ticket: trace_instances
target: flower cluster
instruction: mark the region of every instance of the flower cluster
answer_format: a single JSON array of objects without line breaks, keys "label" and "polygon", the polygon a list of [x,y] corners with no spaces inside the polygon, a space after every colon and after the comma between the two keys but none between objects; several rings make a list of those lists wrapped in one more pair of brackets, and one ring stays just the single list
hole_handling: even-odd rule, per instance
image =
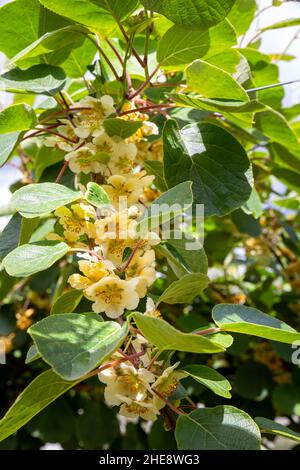
[{"label": "flower cluster", "polygon": [[[85,98],[74,106],[75,113],[71,120],[62,120],[56,135],[47,138],[46,142],[48,146],[54,146],[64,151],[68,167],[76,174],[99,175],[102,187],[110,202],[109,206],[94,207],[84,199],[69,206],[62,206],[55,211],[57,222],[54,233],[48,235],[48,239],[65,241],[75,251],[80,252],[79,271],[68,278],[71,287],[82,291],[85,297],[92,302],[93,312],[104,314],[111,319],[118,319],[127,310],[131,311],[137,309],[140,299],[146,297],[148,289],[156,279],[154,244],[161,242],[158,234],[149,230],[138,232],[138,218],[143,215],[148,203],[152,202],[158,195],[157,189],[151,187],[154,179],[154,175],[148,175],[143,168],[144,160],[149,159],[156,160],[161,158],[162,148],[159,140],[148,142],[147,138],[159,134],[156,125],[150,122],[147,116],[138,112],[127,114],[131,105],[124,105],[123,121],[139,121],[140,125],[135,133],[126,139],[106,134],[104,122],[107,117],[116,113],[111,96],[104,96],[99,100],[89,97]],[[178,364],[171,366],[152,359],[155,351],[139,333],[135,339],[131,332],[127,343],[130,351],[138,354],[137,360],[131,362],[130,357],[118,352],[109,360],[116,366],[111,366],[99,374],[100,381],[106,384],[105,397],[108,404],[120,406],[120,414],[127,417],[141,417],[147,420],[155,420],[165,403],[164,398],[170,396],[184,374],[175,370]],[[160,315],[148,296],[146,314],[155,316]],[[86,187],[80,186],[84,193]]]},{"label": "flower cluster", "polygon": [[99,373],[98,377],[106,386],[104,394],[107,404],[111,406],[120,406],[120,415],[129,418],[141,417],[145,420],[153,421],[157,419],[161,409],[166,405],[166,399],[171,396],[178,385],[180,380],[186,376],[185,372],[174,370],[178,367],[179,363],[166,367],[163,361],[156,361],[150,362],[150,358],[153,353],[147,342],[141,335],[137,335],[137,337],[132,343],[133,349],[138,352],[145,351],[144,355],[140,356],[138,364],[134,364],[128,360],[118,364],[118,360],[121,356],[117,354],[112,358],[116,360],[117,365],[106,369]]},{"label": "flower cluster", "polygon": [[[74,110],[78,110],[70,120],[63,120],[57,135],[48,137],[46,141],[47,145],[55,146],[66,152],[65,159],[74,173],[95,174],[101,173],[102,187],[107,194],[111,204],[109,208],[99,209],[83,201],[70,206],[58,208],[54,213],[58,218],[57,230],[48,236],[48,239],[64,240],[74,249],[85,252],[84,259],[79,262],[80,273],[70,275],[69,282],[72,287],[83,291],[85,297],[93,302],[92,307],[95,312],[104,313],[110,318],[118,318],[127,310],[136,310],[141,298],[145,297],[147,290],[156,279],[154,245],[161,241],[155,232],[137,233],[137,218],[143,214],[147,200],[147,187],[150,200],[156,198],[156,193],[149,188],[155,177],[151,175],[147,175],[139,163],[138,154],[138,145],[146,142],[146,138],[159,132],[156,125],[150,122],[146,115],[136,112],[130,113],[130,121],[139,121],[141,125],[135,133],[126,139],[117,136],[111,137],[105,131],[104,121],[107,117],[116,113],[112,97],[106,95],[99,100],[88,96],[74,105]],[[129,115],[125,114],[122,119],[128,121]],[[131,105],[125,105],[124,110],[128,111]],[[120,204],[125,201],[125,208]]]},{"label": "flower cluster", "polygon": [[[65,158],[71,171],[77,174],[84,173],[100,174],[105,177],[113,175],[126,175],[132,171],[139,160],[144,162],[146,154],[149,155],[152,144],[148,143],[147,137],[158,134],[158,129],[156,125],[148,120],[148,116],[140,113],[130,113],[130,121],[141,121],[141,126],[133,135],[126,139],[116,136],[108,135],[103,124],[106,118],[117,113],[111,96],[105,95],[98,100],[92,97],[86,97],[71,107],[76,110],[75,117],[69,120],[62,120],[56,134],[46,139],[46,145],[58,148],[66,152]],[[159,151],[153,153],[153,159],[159,159],[156,155]],[[124,115],[122,119],[129,120],[128,115]],[[124,109],[128,111],[129,107],[125,105]]]}]

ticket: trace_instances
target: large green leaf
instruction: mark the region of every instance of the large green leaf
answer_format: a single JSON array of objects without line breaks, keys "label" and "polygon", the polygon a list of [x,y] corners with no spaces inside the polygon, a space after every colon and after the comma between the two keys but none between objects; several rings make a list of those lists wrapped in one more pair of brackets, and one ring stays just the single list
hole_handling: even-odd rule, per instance
[{"label": "large green leaf", "polygon": [[234,27],[238,35],[242,35],[242,34],[246,33],[252,22],[254,18],[256,10],[256,0],[236,0],[228,16],[227,17],[230,22]]},{"label": "large green leaf", "polygon": [[201,273],[191,273],[186,275],[170,284],[159,298],[158,303],[164,302],[169,304],[184,303],[192,303],[193,299],[198,295],[207,287],[209,283],[209,279],[205,274]]},{"label": "large green leaf", "polygon": [[0,422],[0,442],[15,432],[56,399],[75,385],[81,381],[65,381],[51,370],[51,369],[44,372],[34,379],[20,395],[5,415]]},{"label": "large green leaf", "polygon": [[192,378],[208,388],[218,395],[227,398],[231,398],[230,390],[232,388],[228,380],[215,370],[206,366],[193,364],[191,365],[184,366],[183,370]]},{"label": "large green leaf", "polygon": [[281,425],[281,424],[266,418],[262,417],[258,417],[254,419],[261,429],[263,433],[270,434],[278,435],[295,441],[300,442],[300,434],[293,431],[285,426]]},{"label": "large green leaf", "polygon": [[161,196],[155,200],[138,221],[137,230],[141,232],[141,233],[146,232],[150,229],[153,230],[163,223],[166,223],[170,220],[182,214],[192,206],[193,200],[192,185],[191,181],[184,181],[166,192]]},{"label": "large green leaf", "polygon": [[63,2],[60,0],[39,0],[46,8],[58,14],[73,20],[103,34],[110,34],[116,29],[116,19],[123,19],[136,9],[138,3],[137,0],[97,0],[97,2],[90,0],[68,0],[68,2]]},{"label": "large green leaf", "polygon": [[295,133],[286,120],[280,113],[273,109],[270,108],[266,111],[260,112],[255,116],[256,126],[260,131],[272,141],[277,142],[285,146],[296,146],[300,144]]},{"label": "large green leaf", "polygon": [[236,35],[234,30],[227,20],[207,30],[195,31],[181,27],[175,26],[171,27],[162,37],[158,45],[157,54],[157,60],[164,68],[169,67],[173,69],[177,66],[182,66],[202,57],[209,57],[219,53],[236,44]]},{"label": "large green leaf", "polygon": [[189,95],[184,94],[180,93],[172,93],[168,95],[174,102],[184,107],[200,109],[209,110],[216,112],[227,113],[236,113],[240,114],[247,113],[251,113],[261,111],[265,109],[264,105],[255,100],[249,101],[245,101],[222,99],[217,99],[203,98],[199,96]]},{"label": "large green leaf", "polygon": [[198,93],[204,97],[209,98],[228,99],[232,100],[249,101],[248,95],[238,82],[227,72],[216,66],[202,60],[195,60],[192,64],[188,66],[186,70],[187,84],[192,91]]},{"label": "large green leaf", "polygon": [[[0,20],[1,24],[0,37],[0,49],[7,57],[11,58],[17,54],[22,50],[31,44],[46,33],[63,27],[69,25],[70,21],[57,15],[51,11],[47,10],[36,0],[15,0],[3,6],[0,10]],[[28,60],[21,64],[27,67],[34,63],[45,62],[49,63],[49,56]]]},{"label": "large green leaf", "polygon": [[69,249],[68,245],[62,242],[50,241],[43,241],[23,245],[18,247],[9,253],[3,260],[3,265],[9,275],[17,277],[26,277],[38,272],[43,271],[50,267],[67,253]]},{"label": "large green leaf", "polygon": [[81,46],[84,40],[84,34],[90,32],[83,27],[78,25],[71,25],[60,29],[46,33],[17,54],[11,59],[15,64],[25,60],[51,53],[56,53],[61,49],[69,48],[72,49]]},{"label": "large green leaf", "polygon": [[16,104],[6,108],[0,112],[0,167],[6,162],[13,152],[20,139],[23,135],[25,131],[34,127],[36,123],[36,116],[32,108],[25,104]]},{"label": "large green leaf", "polygon": [[57,208],[78,200],[81,196],[81,192],[74,191],[62,185],[54,183],[41,183],[39,184],[32,184],[22,187],[13,194],[12,201],[16,210],[21,213],[24,217],[31,218],[50,213]]},{"label": "large green leaf", "polygon": [[94,313],[79,314],[77,313],[66,313],[63,315],[52,315],[31,326],[28,331],[32,337],[42,358],[49,364],[58,375],[67,380],[76,380],[88,373],[111,356],[114,351],[120,347],[128,332],[128,326],[126,322],[122,328],[117,322],[108,321],[104,322],[100,316]]},{"label": "large green leaf", "polygon": [[179,450],[260,450],[260,435],[259,428],[249,415],[241,410],[231,406],[218,406],[214,408],[199,409],[192,412],[188,415],[183,415],[178,418],[176,428],[175,435]]},{"label": "large green leaf", "polygon": [[184,333],[176,329],[172,325],[161,319],[138,313],[135,313],[133,316],[138,328],[147,339],[157,347],[160,351],[171,350],[198,353],[213,353],[223,351],[224,349],[221,345],[210,340],[201,335],[189,333]]},{"label": "large green leaf", "polygon": [[224,331],[241,333],[260,337],[284,343],[292,343],[297,340],[300,340],[300,333],[299,333],[291,327],[278,319],[265,314],[254,308],[241,305],[229,304],[219,304],[213,308],[212,316],[216,324]]},{"label": "large green leaf", "polygon": [[51,309],[50,314],[72,313],[80,302],[83,296],[83,295],[82,291],[78,290],[69,290],[57,298]]},{"label": "large green leaf", "polygon": [[164,169],[165,179],[169,187],[175,186],[178,182],[189,180],[193,181],[193,187],[194,203],[203,204],[206,216],[213,215],[224,215],[243,205],[249,198],[252,190],[247,173],[250,167],[250,163],[244,149],[234,137],[223,129],[215,125],[208,123],[191,124],[180,130],[175,120],[168,120],[165,125],[163,134],[164,144]]},{"label": "large green leaf", "polygon": [[201,29],[210,27],[220,22],[225,19],[236,0],[141,0],[141,3],[148,9],[160,13],[178,25],[195,29]]}]

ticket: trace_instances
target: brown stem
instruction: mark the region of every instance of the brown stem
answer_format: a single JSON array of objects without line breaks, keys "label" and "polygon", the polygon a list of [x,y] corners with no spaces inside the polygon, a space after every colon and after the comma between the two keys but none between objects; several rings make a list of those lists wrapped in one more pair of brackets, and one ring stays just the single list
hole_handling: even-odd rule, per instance
[{"label": "brown stem", "polygon": [[122,265],[119,266],[116,270],[118,274],[123,272],[127,269],[131,262],[133,258],[136,253],[142,242],[142,240],[140,239],[135,246],[132,251],[126,262]]},{"label": "brown stem", "polygon": [[160,64],[158,64],[151,74],[148,77],[140,86],[134,93],[127,97],[130,100],[136,97],[137,96],[145,89],[159,69],[160,68]]},{"label": "brown stem", "polygon": [[158,351],[153,357],[150,362],[147,368],[149,370],[151,370],[152,367],[160,355],[161,353],[161,351]]},{"label": "brown stem", "polygon": [[152,389],[154,393],[166,403],[168,407],[177,414],[180,415],[185,415],[186,413],[179,409],[174,405],[159,392],[155,389]]},{"label": "brown stem", "polygon": [[203,335],[215,333],[219,332],[222,330],[219,328],[214,327],[212,328],[207,329],[205,330],[201,330],[193,333],[199,335]]},{"label": "brown stem", "polygon": [[173,108],[177,106],[174,104],[153,104],[155,105],[143,106],[145,107],[136,108],[120,113],[119,116],[127,115],[132,113],[148,111],[153,110],[159,110],[163,108]]},{"label": "brown stem", "polygon": [[[144,62],[140,57],[136,50],[132,47],[132,52],[134,56],[142,67],[144,68],[145,66]],[[129,43],[129,38],[124,28],[121,23],[118,22],[119,27],[127,43]]]},{"label": "brown stem", "polygon": [[141,353],[136,353],[131,355],[127,357],[120,358],[110,363],[104,364],[106,365],[101,366],[97,369],[84,376],[83,380],[85,380],[96,375],[105,370],[112,367],[115,367],[123,362],[127,361],[129,357],[129,359],[130,361],[143,355],[145,353],[143,352],[139,352]]},{"label": "brown stem", "polygon": [[111,48],[113,50],[121,65],[123,66],[124,63],[122,58],[118,51],[112,42],[106,37],[105,36],[105,40],[107,43]]},{"label": "brown stem", "polygon": [[65,161],[55,181],[55,183],[60,183],[61,180],[68,166],[68,161]]}]

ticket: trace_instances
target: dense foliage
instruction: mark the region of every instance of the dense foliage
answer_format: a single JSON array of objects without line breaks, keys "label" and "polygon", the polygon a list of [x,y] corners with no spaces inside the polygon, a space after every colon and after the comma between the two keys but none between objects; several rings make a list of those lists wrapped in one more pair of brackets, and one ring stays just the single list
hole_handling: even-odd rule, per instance
[{"label": "dense foliage", "polygon": [[[0,89],[13,94],[13,104],[0,112],[0,165],[17,165],[24,176],[10,188],[13,200],[0,213],[13,215],[0,235],[0,335],[2,350],[0,389],[1,398],[0,449],[36,449],[49,442],[60,443],[64,449],[226,449],[256,450],[271,446],[276,434],[300,442],[300,329],[299,208],[300,152],[299,105],[283,108],[284,88],[279,84],[279,62],[293,59],[287,49],[270,55],[260,52],[261,29],[249,40],[247,32],[258,12],[255,0],[13,0],[0,9],[0,50],[8,57],[0,78]],[[300,24],[295,18],[269,27],[277,30]],[[284,416],[287,427],[273,419]],[[273,2],[279,9],[282,2]]]}]

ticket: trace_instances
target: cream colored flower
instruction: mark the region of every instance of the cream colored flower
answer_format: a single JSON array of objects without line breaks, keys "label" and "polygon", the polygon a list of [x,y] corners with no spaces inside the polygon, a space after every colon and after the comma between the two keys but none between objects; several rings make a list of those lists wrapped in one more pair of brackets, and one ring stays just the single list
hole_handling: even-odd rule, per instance
[{"label": "cream colored flower", "polygon": [[65,160],[69,162],[69,167],[71,171],[77,174],[81,172],[85,174],[93,173],[97,174],[107,170],[106,164],[101,161],[98,157],[96,148],[92,143],[87,143],[82,147],[69,153],[65,156]]},{"label": "cream colored flower", "polygon": [[80,271],[85,275],[83,276],[76,273],[70,276],[68,280],[70,284],[74,289],[83,290],[95,283],[99,281],[103,278],[111,274],[115,268],[113,264],[106,260],[100,261],[95,261],[81,260],[78,262]]},{"label": "cream colored flower", "polygon": [[[158,390],[166,399],[174,392],[178,385],[180,380],[184,378],[187,374],[181,371],[174,371],[180,363],[178,362],[164,370],[162,374],[158,378],[152,386],[152,390]],[[165,406],[165,402],[161,399],[154,393],[154,403],[157,409],[161,409]]]},{"label": "cream colored flower", "polygon": [[113,204],[118,207],[120,201],[119,200],[120,197],[127,197],[127,202],[128,206],[135,204],[139,201],[139,197],[143,194],[144,188],[150,185],[154,181],[154,176],[150,175],[146,175],[146,171],[141,171],[141,172],[131,175],[126,176],[122,175],[114,175],[107,179],[107,185],[103,186],[110,198]]},{"label": "cream colored flower", "polygon": [[111,275],[103,278],[90,286],[85,290],[85,294],[89,300],[94,301],[92,308],[97,313],[105,312],[106,315],[111,318],[117,318],[122,315],[125,309],[134,310],[137,306],[139,302],[139,297],[136,291],[136,286],[137,282],[133,279],[128,281],[120,279],[118,276]]},{"label": "cream colored flower", "polygon": [[109,167],[112,174],[126,174],[132,170],[137,153],[137,149],[135,143],[128,143],[119,137],[115,137],[114,140],[116,145],[115,146],[109,162]]},{"label": "cream colored flower", "polygon": [[64,236],[68,242],[73,242],[77,241],[80,237],[88,232],[90,227],[89,222],[90,219],[95,217],[95,213],[94,209],[90,206],[83,204],[73,204],[70,209],[64,206],[57,209],[54,214],[59,218],[59,222],[64,229]]},{"label": "cream colored flower", "polygon": [[62,136],[66,137],[66,139],[57,135],[51,135],[45,138],[44,142],[45,146],[49,147],[53,147],[57,148],[66,152],[72,152],[75,147],[79,145],[79,141],[78,137],[75,133],[75,129],[71,122],[66,119],[61,121],[61,125],[57,127],[56,132]]},{"label": "cream colored flower", "polygon": [[151,391],[151,384],[155,381],[155,377],[151,372],[144,368],[135,368],[130,362],[124,362],[117,367],[104,370],[98,375],[100,382],[107,384],[104,394],[107,404],[111,406],[117,406],[121,405],[120,414],[131,418],[140,416],[148,420],[152,420],[156,418],[158,411],[154,409]]},{"label": "cream colored flower", "polygon": [[115,113],[115,110],[113,100],[109,95],[105,95],[99,99],[99,100],[89,96],[83,99],[75,104],[76,107],[83,107],[88,109],[82,111],[76,115],[75,123],[76,125],[75,133],[79,138],[84,139],[92,135],[93,136],[97,134],[101,128],[104,119],[113,113]]},{"label": "cream colored flower", "polygon": [[147,292],[147,288],[152,285],[156,278],[155,263],[155,254],[153,250],[147,250],[142,254],[138,251],[137,251],[126,270],[126,279],[135,278],[138,280],[137,288],[136,289],[141,299],[145,296]]}]

